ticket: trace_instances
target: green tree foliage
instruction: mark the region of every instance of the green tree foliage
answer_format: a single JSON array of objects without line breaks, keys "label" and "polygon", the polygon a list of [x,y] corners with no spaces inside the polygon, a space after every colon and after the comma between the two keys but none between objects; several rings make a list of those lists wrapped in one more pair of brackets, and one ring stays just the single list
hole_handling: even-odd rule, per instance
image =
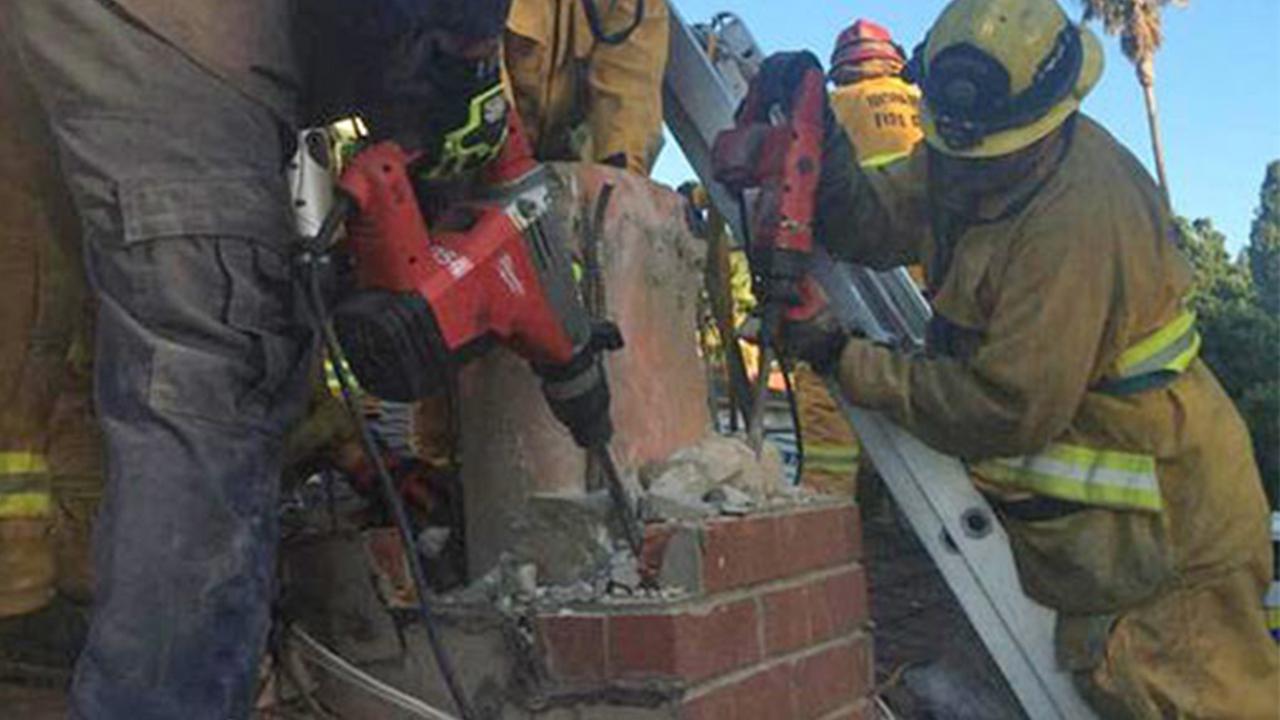
[{"label": "green tree foliage", "polygon": [[1280,314],[1276,310],[1275,294],[1268,300],[1266,294],[1276,292],[1277,264],[1280,260],[1280,163],[1272,163],[1263,190],[1263,199],[1248,252],[1240,260],[1233,260],[1226,247],[1226,238],[1206,218],[1191,222],[1178,218],[1180,244],[1197,272],[1191,298],[1204,341],[1202,357],[1210,365],[1248,424],[1261,474],[1273,507],[1280,497]]},{"label": "green tree foliage", "polygon": [[1262,189],[1260,205],[1253,224],[1248,252],[1249,264],[1254,284],[1261,306],[1272,315],[1280,314],[1280,161],[1274,161],[1269,164]]}]

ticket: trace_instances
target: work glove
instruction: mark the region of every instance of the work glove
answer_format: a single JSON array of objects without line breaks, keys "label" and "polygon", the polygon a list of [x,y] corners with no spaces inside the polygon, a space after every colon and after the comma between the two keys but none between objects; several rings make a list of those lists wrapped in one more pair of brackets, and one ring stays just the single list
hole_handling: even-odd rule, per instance
[{"label": "work glove", "polygon": [[[751,81],[747,95],[735,114],[735,126],[718,134],[713,144],[712,157],[714,178],[732,192],[737,193],[760,185],[764,178],[782,174],[787,142],[786,129],[775,124],[775,120],[784,122],[791,117],[796,94],[806,72],[822,73],[821,64],[811,52],[779,52],[766,58],[758,74]],[[824,117],[835,119],[824,94],[822,100]],[[781,113],[781,117],[774,117],[775,111]]]},{"label": "work glove", "polygon": [[535,372],[542,378],[544,395],[553,414],[569,431],[577,445],[583,448],[606,447],[613,437],[613,427],[610,415],[611,396],[603,364],[603,353],[619,349],[623,346],[622,334],[614,323],[599,323],[593,330],[591,341],[565,366],[535,365]]},{"label": "work glove", "polygon": [[787,319],[783,324],[780,341],[784,354],[806,362],[820,375],[828,375],[836,370],[845,347],[852,336],[842,328],[828,308],[824,308],[808,319],[804,320]]},{"label": "work glove", "polygon": [[738,110],[734,120],[738,125],[755,122],[771,124],[770,114],[775,105],[780,107],[786,117],[791,117],[794,96],[806,72],[813,70],[823,74],[823,69],[817,57],[811,51],[785,51],[772,54],[764,60],[756,77],[752,79],[747,96]]}]

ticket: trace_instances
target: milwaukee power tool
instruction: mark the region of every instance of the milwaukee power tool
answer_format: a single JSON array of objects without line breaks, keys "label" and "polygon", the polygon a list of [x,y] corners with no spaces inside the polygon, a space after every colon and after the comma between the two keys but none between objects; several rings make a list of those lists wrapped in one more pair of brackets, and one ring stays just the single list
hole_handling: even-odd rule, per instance
[{"label": "milwaukee power tool", "polygon": [[[757,453],[761,447],[763,410],[770,366],[775,356],[774,337],[783,319],[800,321],[812,318],[825,306],[825,299],[807,274],[814,245],[813,226],[825,124],[825,76],[817,59],[809,53],[786,53],[769,57],[735,115],[735,127],[719,134],[713,148],[717,180],[738,196],[747,216],[742,221],[750,236],[743,239],[750,263],[754,293],[760,304],[760,370],[748,425],[749,438]],[[748,191],[754,192],[748,211]]]},{"label": "milwaukee power tool", "polygon": [[496,344],[508,347],[533,365],[553,415],[568,429],[577,444],[591,452],[602,469],[628,543],[639,559],[642,543],[637,517],[608,447],[613,435],[609,391],[601,355],[623,347],[622,335],[614,323],[591,319],[579,295],[560,220],[550,213],[550,195],[545,168],[534,161],[516,115],[512,114],[501,154],[485,167],[485,187],[503,190],[509,201],[469,205],[447,230],[431,233],[414,190],[413,171],[415,156],[392,141],[379,142],[358,152],[340,176],[339,197],[322,233],[333,233],[337,218],[346,217],[348,249],[355,266],[357,288],[333,311],[332,325],[352,372],[365,390],[382,399],[412,401],[443,391],[452,373]]},{"label": "milwaukee power tool", "polygon": [[591,321],[578,296],[570,257],[548,211],[549,194],[541,166],[533,162],[515,117],[501,155],[487,169],[487,185],[514,188],[514,199],[500,204],[478,204],[465,208],[459,227],[432,233],[416,198],[412,173],[415,156],[388,140],[361,150],[343,172],[338,184],[350,207],[347,246],[354,263],[358,289],[339,305],[332,318],[352,371],[365,389],[384,400],[411,401],[442,391],[448,378],[461,366],[495,344],[504,345],[531,362],[541,379],[552,410],[584,448],[607,444],[612,435],[608,390],[600,363],[600,353],[622,346],[616,326]]}]

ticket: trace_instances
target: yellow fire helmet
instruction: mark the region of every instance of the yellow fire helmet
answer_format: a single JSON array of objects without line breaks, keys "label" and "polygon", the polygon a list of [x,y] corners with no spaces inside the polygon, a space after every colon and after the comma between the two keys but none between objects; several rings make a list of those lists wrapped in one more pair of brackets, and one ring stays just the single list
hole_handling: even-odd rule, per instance
[{"label": "yellow fire helmet", "polygon": [[925,100],[922,109],[925,137],[930,146],[947,155],[968,158],[998,157],[1020,150],[1047,136],[1072,114],[1100,77],[1104,62],[1101,44],[1091,30],[1073,24],[1055,0],[954,0],[944,10],[921,45],[916,48],[907,76],[922,88]]}]

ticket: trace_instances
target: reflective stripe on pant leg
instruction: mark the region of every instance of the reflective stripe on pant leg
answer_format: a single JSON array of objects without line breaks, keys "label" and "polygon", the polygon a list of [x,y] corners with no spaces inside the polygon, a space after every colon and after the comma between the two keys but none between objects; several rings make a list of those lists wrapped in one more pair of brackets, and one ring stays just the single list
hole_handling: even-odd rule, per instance
[{"label": "reflective stripe on pant leg", "polygon": [[0,452],[0,519],[11,518],[38,518],[50,516],[52,500],[47,464],[43,455],[26,452]]},{"label": "reflective stripe on pant leg", "polygon": [[6,472],[0,473],[0,618],[25,614],[37,610],[46,604],[53,595],[55,573],[54,550],[49,532],[52,503],[49,479],[42,456],[18,452],[0,452],[0,463]]},{"label": "reflective stripe on pant leg", "polygon": [[835,444],[816,442],[805,442],[805,468],[809,470],[839,474],[850,474],[856,471],[860,454],[856,445]]}]

